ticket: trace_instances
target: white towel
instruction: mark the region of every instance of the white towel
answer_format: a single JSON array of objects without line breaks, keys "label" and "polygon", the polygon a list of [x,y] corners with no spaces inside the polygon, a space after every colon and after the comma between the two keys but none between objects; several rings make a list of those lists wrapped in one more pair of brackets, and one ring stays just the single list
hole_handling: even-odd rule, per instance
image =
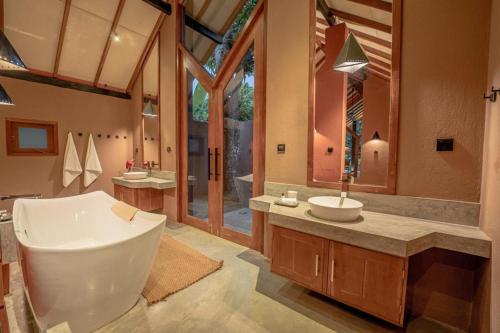
[{"label": "white towel", "polygon": [[82,173],[82,168],[78,156],[73,139],[71,132],[69,131],[67,141],[64,158],[63,175],[63,186],[68,187],[73,181],[76,178]]},{"label": "white towel", "polygon": [[90,134],[87,149],[86,159],[85,163],[84,182],[84,186],[87,187],[95,181],[103,172],[97,153],[93,140],[92,134]]}]

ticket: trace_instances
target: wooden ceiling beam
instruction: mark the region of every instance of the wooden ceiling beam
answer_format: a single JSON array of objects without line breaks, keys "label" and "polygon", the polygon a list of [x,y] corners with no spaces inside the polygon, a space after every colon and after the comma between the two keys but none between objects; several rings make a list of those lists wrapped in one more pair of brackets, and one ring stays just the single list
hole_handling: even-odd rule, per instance
[{"label": "wooden ceiling beam", "polygon": [[369,60],[369,62],[377,65],[390,71],[391,69],[391,64],[380,60],[376,58],[368,56]]},{"label": "wooden ceiling beam", "polygon": [[387,53],[369,46],[362,43],[360,43],[365,52],[373,54],[388,60],[391,61],[392,59],[391,55]]},{"label": "wooden ceiling beam", "polygon": [[319,18],[319,16],[316,20],[318,24],[319,23],[326,26],[329,26],[328,22],[324,19],[323,18]]},{"label": "wooden ceiling beam", "polygon": [[167,14],[161,13],[152,31],[139,60],[135,68],[127,87],[126,92],[130,92],[141,71],[142,71],[149,56],[153,48],[160,31],[162,25],[166,17]]},{"label": "wooden ceiling beam", "polygon": [[54,75],[58,73],[62,49],[65,36],[66,28],[70,10],[71,6],[71,0],[66,0],[64,10],[62,22],[61,24],[59,37],[58,41],[58,45],[56,53],[54,65],[53,69],[53,73]]},{"label": "wooden ceiling beam", "polygon": [[326,35],[326,30],[318,27],[316,29],[317,34],[318,33],[324,35]]},{"label": "wooden ceiling beam", "polygon": [[123,10],[125,3],[126,0],[120,0],[116,10],[115,15],[113,19],[112,25],[110,29],[106,43],[102,53],[98,68],[95,77],[94,81],[94,85],[97,85],[101,75],[104,64],[106,60],[113,37],[113,33],[114,34]]},{"label": "wooden ceiling beam", "polygon": [[392,13],[392,3],[380,0],[349,0],[349,1],[370,7]]},{"label": "wooden ceiling beam", "polygon": [[205,0],[205,1],[200,9],[196,15],[195,14],[195,19],[199,21],[203,16],[209,7],[212,1],[213,0]]},{"label": "wooden ceiling beam", "polygon": [[366,66],[365,67],[369,72],[376,73],[383,76],[388,79],[390,79],[391,75],[390,72],[378,67],[369,64]]},{"label": "wooden ceiling beam", "polygon": [[325,19],[327,24],[325,25],[330,25],[330,26],[335,24],[335,22],[334,18],[329,15],[330,9],[325,0],[317,0],[316,3],[316,8],[321,12]]},{"label": "wooden ceiling beam", "polygon": [[357,30],[355,29],[350,28],[349,30],[357,37],[367,40],[380,45],[388,48],[392,48],[392,44],[391,42],[374,36]]},{"label": "wooden ceiling beam", "polygon": [[0,0],[0,30],[4,31],[4,1],[2,0]]},{"label": "wooden ceiling beam", "polygon": [[356,15],[330,8],[329,12],[331,16],[335,16],[345,21],[361,25],[381,31],[391,34],[392,30],[391,26]]}]

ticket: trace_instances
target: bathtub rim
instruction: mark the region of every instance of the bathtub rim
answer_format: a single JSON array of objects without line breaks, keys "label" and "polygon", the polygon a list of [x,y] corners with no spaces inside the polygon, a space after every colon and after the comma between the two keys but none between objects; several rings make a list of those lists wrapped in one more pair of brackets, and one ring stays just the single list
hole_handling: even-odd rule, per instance
[{"label": "bathtub rim", "polygon": [[[58,248],[46,246],[34,245],[29,239],[25,233],[25,229],[20,226],[17,217],[16,201],[14,203],[13,218],[12,218],[14,230],[16,237],[16,239],[19,244],[36,252],[53,253],[63,253],[88,252],[118,245],[137,238],[154,231],[159,227],[165,228],[167,216],[163,214],[159,214],[151,213],[139,210],[136,214],[133,220],[129,222],[124,220],[123,223],[132,223],[137,222],[135,218],[139,217],[143,220],[148,220],[140,222],[153,223],[152,227],[131,237],[115,241],[102,244],[83,247],[69,248]],[[21,201],[44,200],[48,201],[69,198],[75,198],[85,196],[95,195],[100,192],[109,197],[117,201],[118,201],[103,191],[94,191],[94,192],[78,195],[61,198],[45,199],[17,199]]]}]

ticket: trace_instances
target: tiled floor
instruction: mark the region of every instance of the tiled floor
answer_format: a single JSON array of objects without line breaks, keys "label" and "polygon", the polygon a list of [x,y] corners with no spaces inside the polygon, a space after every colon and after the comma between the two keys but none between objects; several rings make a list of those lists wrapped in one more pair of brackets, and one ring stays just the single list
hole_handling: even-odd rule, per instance
[{"label": "tiled floor", "polygon": [[[168,224],[166,233],[217,260],[224,260],[224,267],[210,276],[154,305],[148,307],[142,298],[131,311],[99,330],[98,332],[228,332],[244,333],[249,332],[312,332],[316,333],[327,332],[415,332],[429,333],[454,332],[434,322],[422,319],[414,320],[408,324],[406,330],[402,330],[349,308],[303,288],[271,273],[267,262],[259,253],[185,225]],[[12,294],[6,299],[12,332],[30,332],[27,316],[18,268],[14,264],[12,278],[13,285]]]}]

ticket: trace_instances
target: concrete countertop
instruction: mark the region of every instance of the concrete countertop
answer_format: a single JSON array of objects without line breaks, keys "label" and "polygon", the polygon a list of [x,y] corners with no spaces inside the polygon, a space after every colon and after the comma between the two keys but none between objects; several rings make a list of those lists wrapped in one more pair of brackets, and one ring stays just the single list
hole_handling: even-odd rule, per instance
[{"label": "concrete countertop", "polygon": [[135,180],[128,180],[123,177],[113,177],[112,180],[113,184],[119,185],[130,188],[152,188],[160,190],[171,188],[176,188],[176,181],[171,179],[164,179],[152,177],[148,177],[143,179]]},{"label": "concrete countertop", "polygon": [[295,208],[286,207],[274,204],[278,197],[265,195],[250,199],[250,209],[268,213],[268,223],[278,226],[353,245],[402,257],[407,257],[434,247],[490,258],[491,254],[491,239],[478,227],[447,223],[367,211],[363,211],[359,220],[352,222],[332,222],[317,218],[310,214],[310,205],[306,202],[299,202],[299,206]]}]

